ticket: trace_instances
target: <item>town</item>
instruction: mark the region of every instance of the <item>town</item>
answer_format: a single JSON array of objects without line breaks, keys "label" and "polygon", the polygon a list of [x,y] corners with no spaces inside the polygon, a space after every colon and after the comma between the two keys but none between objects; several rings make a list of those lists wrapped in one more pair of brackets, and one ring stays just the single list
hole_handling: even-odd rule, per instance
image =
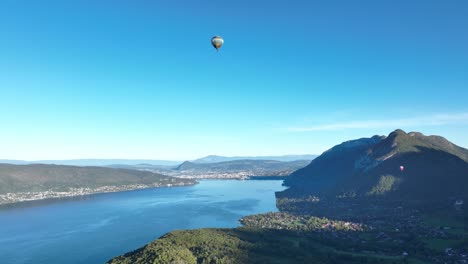
[{"label": "town", "polygon": [[322,197],[311,196],[302,198],[293,198],[279,197],[276,202],[281,212],[248,216],[240,219],[240,223],[247,228],[257,228],[281,231],[292,231],[302,236],[317,240],[326,245],[359,254],[370,256],[386,256],[394,258],[397,263],[410,263],[417,259],[426,261],[430,263],[468,263],[468,242],[466,238],[468,231],[466,224],[466,211],[462,209],[463,201],[454,199],[424,206],[420,204],[407,204],[396,202],[350,198],[333,199]]},{"label": "town", "polygon": [[184,182],[180,182],[172,181],[172,183],[166,183],[158,182],[151,184],[136,184],[116,186],[105,186],[94,188],[70,188],[66,191],[49,190],[41,192],[24,192],[12,193],[0,194],[0,206],[8,204],[38,200],[51,199],[74,197],[102,193],[106,193],[128,191],[143,189],[163,187],[169,187],[191,185],[191,183]]}]

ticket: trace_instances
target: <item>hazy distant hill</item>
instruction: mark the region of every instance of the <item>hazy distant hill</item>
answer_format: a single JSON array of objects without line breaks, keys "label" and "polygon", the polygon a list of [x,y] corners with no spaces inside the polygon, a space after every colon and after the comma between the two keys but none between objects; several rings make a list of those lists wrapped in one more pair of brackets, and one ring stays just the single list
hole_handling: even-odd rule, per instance
[{"label": "hazy distant hill", "polygon": [[294,155],[272,156],[245,156],[229,157],[213,155],[212,155],[191,161],[194,163],[212,163],[228,161],[241,160],[268,160],[288,162],[293,161],[302,160],[306,160],[310,161],[317,157],[317,155]]},{"label": "hazy distant hill", "polygon": [[28,161],[18,160],[2,159],[0,159],[0,164],[13,164],[20,165],[29,164],[29,162]]},{"label": "hazy distant hill", "polygon": [[166,166],[146,164],[128,165],[115,164],[107,167],[150,171],[170,176],[179,177],[208,178],[244,178],[250,176],[286,176],[300,168],[304,167],[311,162],[308,160],[299,160],[287,162],[283,162],[274,160],[232,160],[230,161],[208,163],[197,163],[190,161],[186,161],[176,166]]},{"label": "hazy distant hill", "polygon": [[[387,137],[377,136],[345,142],[332,148],[315,159],[307,166],[295,172],[285,181],[286,185],[292,187],[286,191],[289,195],[293,194],[318,192],[331,194],[360,195],[372,196],[379,195],[389,195],[393,197],[423,199],[468,196],[468,150],[460,147],[439,136],[425,136],[420,133],[406,133],[401,130],[396,130]],[[400,166],[405,166],[404,172],[400,172]]]},{"label": "hazy distant hill", "polygon": [[144,164],[164,166],[175,166],[179,165],[182,161],[157,160],[144,159],[140,160],[136,159],[83,159],[61,160],[38,160],[34,161],[12,160],[8,160],[0,160],[0,163],[15,164],[52,164],[59,165],[82,166],[109,166],[117,164],[120,165],[133,165]]},{"label": "hazy distant hill", "polygon": [[221,177],[230,175],[237,176],[247,175],[250,176],[283,176],[288,175],[292,172],[309,164],[310,160],[300,160],[288,162],[284,162],[273,160],[231,160],[233,161],[228,161],[212,163],[197,163],[186,161],[173,170],[185,175],[212,175]]},{"label": "hazy distant hill", "polygon": [[185,179],[177,179],[146,171],[142,171],[123,169],[117,169],[101,167],[82,167],[58,165],[46,165],[42,164],[24,165],[0,164],[0,194],[4,193],[27,192],[39,192],[51,190],[58,191],[65,191],[69,188],[95,188],[105,186],[116,186],[138,184],[170,183],[183,182],[189,183],[192,181]]},{"label": "hazy distant hill", "polygon": [[[40,160],[28,161],[22,160],[0,159],[0,164],[4,163],[7,164],[50,164],[59,165],[82,166],[102,166],[120,168],[126,168],[133,169],[137,167],[144,168],[150,168],[154,166],[161,168],[175,167],[181,164],[183,161],[162,160],[142,159],[81,159],[59,160]],[[296,155],[274,156],[243,157],[228,157],[212,155],[191,161],[195,163],[213,163],[238,160],[270,160],[287,162],[291,161],[304,160],[312,161],[318,155]]]},{"label": "hazy distant hill", "polygon": [[[172,165],[159,165],[149,164],[145,163],[132,165],[128,164],[115,164],[107,165],[106,167],[114,168],[127,169],[141,170],[154,171],[170,171],[175,168],[181,164],[181,162],[176,163],[178,164]],[[165,174],[163,173],[162,173],[160,174]]]}]

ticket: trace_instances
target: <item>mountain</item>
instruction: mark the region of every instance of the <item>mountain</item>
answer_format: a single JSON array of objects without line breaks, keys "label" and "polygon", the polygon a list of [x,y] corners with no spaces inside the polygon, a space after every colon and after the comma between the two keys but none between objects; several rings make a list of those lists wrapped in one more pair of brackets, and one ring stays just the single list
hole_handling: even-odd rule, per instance
[{"label": "mountain", "polygon": [[[178,164],[172,165],[157,165],[145,163],[131,165],[129,164],[113,164],[105,166],[106,167],[114,168],[129,169],[139,170],[156,171],[168,171],[173,169],[180,165],[180,162],[176,163]],[[162,175],[165,172],[161,172]]]},{"label": "mountain", "polygon": [[31,163],[48,164],[64,165],[79,166],[108,166],[116,164],[123,165],[129,165],[148,164],[152,165],[173,166],[180,164],[180,161],[157,160],[145,159],[140,159],[142,160],[136,159],[73,159],[71,160],[40,160],[31,162]]},{"label": "mountain", "polygon": [[[401,130],[397,130],[386,136],[374,136],[345,142],[330,149],[315,159],[307,166],[292,173],[284,182],[290,188],[277,194],[277,205],[280,212],[243,217],[239,222],[244,226],[231,229],[203,229],[171,232],[141,248],[110,260],[108,264],[143,263],[426,263],[462,262],[466,259],[467,235],[466,221],[468,210],[459,203],[468,197],[468,151],[439,136],[426,136],[420,133],[407,133]],[[194,170],[202,164],[185,162],[176,169],[183,170]]]},{"label": "mountain", "polygon": [[309,164],[311,162],[307,160],[301,160],[286,162],[271,160],[231,160],[233,161],[228,161],[212,163],[198,163],[187,161],[181,164],[172,171],[185,175],[200,176],[211,178],[212,176],[217,178],[228,177],[259,176],[284,176],[288,175],[292,172]]},{"label": "mountain", "polygon": [[[294,172],[285,181],[285,185],[290,187],[284,194],[292,195],[297,194],[317,193],[333,195],[368,196],[384,196],[402,199],[435,199],[453,197],[466,197],[468,188],[468,150],[460,147],[439,136],[428,136],[415,132],[407,133],[402,130],[396,130],[387,136],[374,136],[345,142],[330,149],[315,159],[307,166]],[[404,166],[404,170],[400,172],[400,166]]]},{"label": "mountain", "polygon": [[0,164],[11,164],[22,165],[29,164],[29,162],[28,161],[18,160],[4,159],[0,159]]},{"label": "mountain", "polygon": [[[102,166],[120,168],[124,168],[145,167],[150,168],[153,166],[161,166],[163,169],[180,165],[182,161],[163,160],[141,159],[80,159],[58,160],[38,160],[30,161],[22,160],[0,159],[0,164],[16,164],[20,165],[31,164],[51,164],[58,165],[81,166]],[[291,161],[304,160],[312,161],[318,155],[296,155],[274,156],[243,157],[228,157],[212,155],[191,161],[195,163],[212,163],[239,160],[271,160],[287,162]]]},{"label": "mountain", "polygon": [[242,160],[270,160],[286,162],[301,160],[306,160],[310,161],[317,157],[317,155],[311,155],[305,154],[307,155],[294,155],[272,156],[242,156],[230,157],[211,155],[198,159],[191,161],[194,163],[214,163],[227,161]]},{"label": "mountain", "polygon": [[117,169],[101,167],[84,167],[57,165],[34,164],[26,165],[0,164],[0,194],[10,193],[25,192],[64,191],[68,191],[69,188],[97,188],[105,186],[117,186],[141,184],[145,185],[160,184],[183,183],[192,183],[193,181],[185,179],[178,179],[146,171],[142,171],[123,169]]}]

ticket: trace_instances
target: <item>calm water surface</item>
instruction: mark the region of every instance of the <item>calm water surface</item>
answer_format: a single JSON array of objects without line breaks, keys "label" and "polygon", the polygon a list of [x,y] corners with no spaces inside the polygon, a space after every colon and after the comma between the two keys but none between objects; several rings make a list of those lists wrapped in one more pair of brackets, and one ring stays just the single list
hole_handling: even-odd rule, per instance
[{"label": "calm water surface", "polygon": [[94,195],[81,198],[66,200],[28,203],[9,208],[0,208],[0,264],[33,263],[61,264],[66,263],[103,263],[113,257],[138,248],[172,230],[211,227],[235,227],[239,225],[238,219],[246,215],[277,210],[273,192],[283,190],[282,181],[276,180],[250,180],[246,181],[226,180],[203,180],[198,185],[185,187],[152,189],[127,192]]}]

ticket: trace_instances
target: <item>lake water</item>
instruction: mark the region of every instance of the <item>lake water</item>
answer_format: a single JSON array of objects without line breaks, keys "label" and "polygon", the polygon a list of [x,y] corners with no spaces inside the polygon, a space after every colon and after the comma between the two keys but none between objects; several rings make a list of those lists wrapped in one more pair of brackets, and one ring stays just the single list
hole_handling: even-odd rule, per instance
[{"label": "lake water", "polygon": [[283,190],[282,181],[276,180],[249,180],[245,181],[229,180],[202,180],[199,185],[173,188],[160,188],[118,193],[100,194],[66,200],[55,200],[27,203],[8,208],[0,208],[0,264],[25,263],[69,264],[78,263],[103,263],[113,257],[138,248],[172,230],[211,227],[239,227],[238,219],[246,215],[273,211],[277,211],[273,192]]}]

